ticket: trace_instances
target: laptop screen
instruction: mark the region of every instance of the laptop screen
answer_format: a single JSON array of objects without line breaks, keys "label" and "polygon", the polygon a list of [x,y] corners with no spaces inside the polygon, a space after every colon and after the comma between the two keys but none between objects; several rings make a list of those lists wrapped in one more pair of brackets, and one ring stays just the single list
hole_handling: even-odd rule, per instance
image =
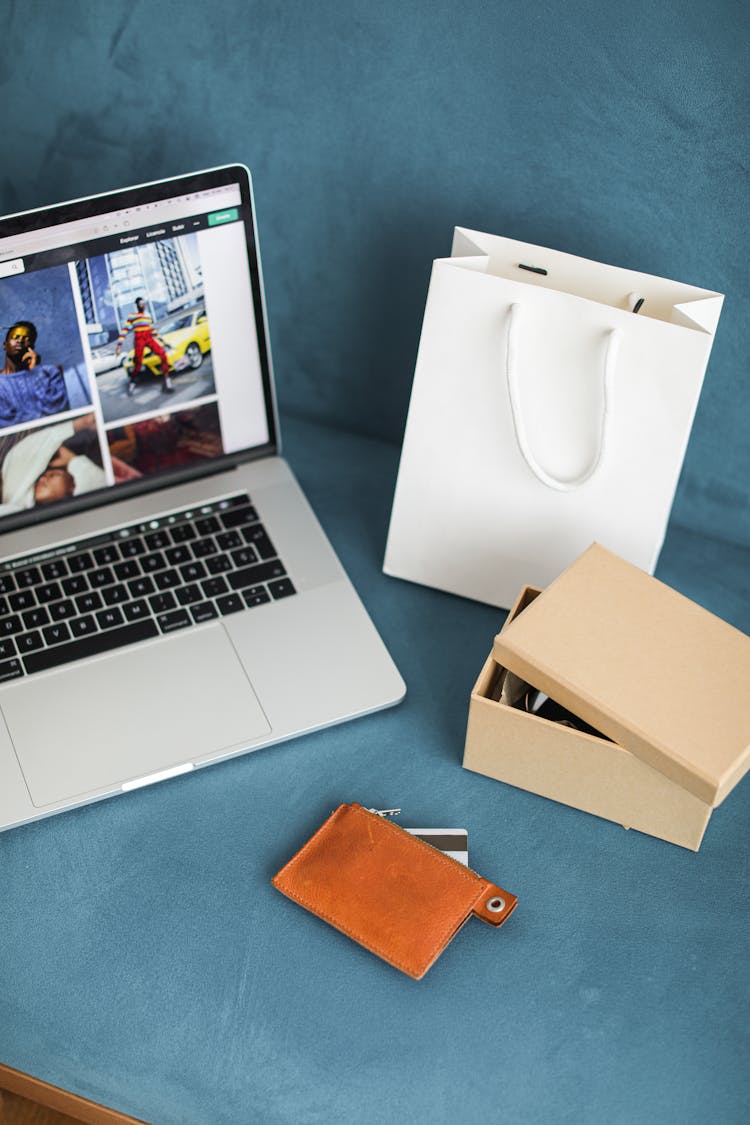
[{"label": "laptop screen", "polygon": [[276,447],[272,390],[249,180],[244,168],[222,168],[0,220],[0,332],[3,342],[0,376],[0,530],[106,501],[175,482],[273,451]]}]

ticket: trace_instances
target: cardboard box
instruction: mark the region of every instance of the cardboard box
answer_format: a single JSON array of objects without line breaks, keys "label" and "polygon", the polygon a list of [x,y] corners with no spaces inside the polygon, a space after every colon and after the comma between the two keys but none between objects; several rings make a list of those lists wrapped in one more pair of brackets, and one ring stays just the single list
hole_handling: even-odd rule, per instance
[{"label": "cardboard box", "polygon": [[[594,545],[543,592],[527,586],[513,607],[472,692],[464,758],[464,767],[697,851],[714,808],[718,806],[750,767],[750,638],[600,546]],[[566,727],[500,702],[498,689],[509,673],[519,677],[601,732],[601,736]]]}]

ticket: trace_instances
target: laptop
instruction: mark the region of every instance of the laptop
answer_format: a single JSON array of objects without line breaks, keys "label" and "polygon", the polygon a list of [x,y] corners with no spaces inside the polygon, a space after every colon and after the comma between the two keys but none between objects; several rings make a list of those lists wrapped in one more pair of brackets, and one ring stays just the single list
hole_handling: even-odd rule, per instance
[{"label": "laptop", "polygon": [[0,315],[4,352],[0,383],[0,826],[4,829],[176,775],[395,704],[406,692],[401,678],[281,453],[250,173],[230,165],[0,219]]}]

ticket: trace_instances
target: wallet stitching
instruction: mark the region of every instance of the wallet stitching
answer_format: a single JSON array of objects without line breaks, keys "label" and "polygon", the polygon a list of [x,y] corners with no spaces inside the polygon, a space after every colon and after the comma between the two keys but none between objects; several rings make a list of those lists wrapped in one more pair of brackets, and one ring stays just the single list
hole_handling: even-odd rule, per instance
[{"label": "wallet stitching", "polygon": [[[300,861],[319,835],[333,819],[340,815],[340,809],[336,809],[297,853],[273,879],[274,885],[288,897],[302,906],[392,965],[410,974],[416,963],[401,962],[379,948],[368,938],[343,925],[332,916],[320,909],[288,887],[282,886],[282,880]],[[466,882],[477,881],[481,884],[473,901],[463,916],[464,920],[470,916],[476,904],[491,884],[473,871],[464,869],[462,865],[415,837],[409,837],[414,844],[429,848],[436,859],[459,869],[456,873]],[[427,962],[422,969],[423,975],[449,942],[456,929],[454,918],[461,918],[458,912],[451,920],[427,955]],[[381,827],[401,834],[405,830],[383,819],[377,818]],[[374,817],[360,806],[343,806],[358,814]],[[419,966],[424,964],[420,959]]]}]

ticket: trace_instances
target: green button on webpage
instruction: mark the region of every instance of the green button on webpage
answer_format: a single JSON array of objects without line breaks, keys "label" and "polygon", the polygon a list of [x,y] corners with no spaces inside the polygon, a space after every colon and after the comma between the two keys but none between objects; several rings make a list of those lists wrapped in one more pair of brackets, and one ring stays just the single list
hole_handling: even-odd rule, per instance
[{"label": "green button on webpage", "polygon": [[238,218],[238,208],[232,208],[225,210],[208,214],[208,225],[213,226],[237,220]]}]

